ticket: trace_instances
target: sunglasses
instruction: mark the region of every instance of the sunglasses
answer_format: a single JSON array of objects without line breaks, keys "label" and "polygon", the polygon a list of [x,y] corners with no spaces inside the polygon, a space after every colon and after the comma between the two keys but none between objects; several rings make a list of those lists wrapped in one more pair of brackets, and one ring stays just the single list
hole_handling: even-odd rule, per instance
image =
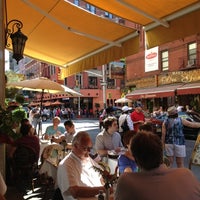
[{"label": "sunglasses", "polygon": [[82,146],[80,147],[84,150],[82,151],[86,151],[90,152],[92,148],[93,147],[88,147]]}]

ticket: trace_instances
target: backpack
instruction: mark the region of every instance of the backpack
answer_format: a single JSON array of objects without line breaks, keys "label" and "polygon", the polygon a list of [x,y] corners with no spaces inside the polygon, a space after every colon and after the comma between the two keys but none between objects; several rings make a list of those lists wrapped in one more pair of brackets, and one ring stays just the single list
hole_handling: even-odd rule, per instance
[{"label": "backpack", "polygon": [[123,132],[129,131],[130,129],[127,122],[127,116],[129,115],[127,115],[124,121],[121,126],[121,127],[123,130]]}]

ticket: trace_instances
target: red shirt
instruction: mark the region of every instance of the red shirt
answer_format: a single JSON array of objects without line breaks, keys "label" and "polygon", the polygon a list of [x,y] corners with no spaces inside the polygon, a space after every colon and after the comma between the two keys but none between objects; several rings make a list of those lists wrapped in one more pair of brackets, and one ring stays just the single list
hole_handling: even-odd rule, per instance
[{"label": "red shirt", "polygon": [[138,131],[140,124],[141,123],[134,123],[140,121],[146,122],[145,121],[145,117],[143,113],[142,112],[138,112],[134,111],[131,113],[131,118],[134,124],[134,130],[137,131]]}]

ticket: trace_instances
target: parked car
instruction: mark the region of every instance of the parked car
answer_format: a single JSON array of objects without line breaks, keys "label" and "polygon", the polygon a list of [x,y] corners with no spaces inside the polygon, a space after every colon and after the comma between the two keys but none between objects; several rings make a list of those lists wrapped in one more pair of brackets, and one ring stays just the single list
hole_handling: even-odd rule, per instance
[{"label": "parked car", "polygon": [[[161,136],[162,128],[162,124],[165,119],[167,119],[167,113],[164,114],[157,117],[152,117],[149,122],[152,123],[153,128],[154,132],[160,136]],[[178,112],[178,116],[189,121],[194,122],[200,122],[200,113],[194,112],[186,112],[180,111],[182,112]],[[183,128],[183,132],[185,136],[186,139],[191,139],[196,140],[198,134],[200,130],[199,128],[193,128],[184,126]]]}]

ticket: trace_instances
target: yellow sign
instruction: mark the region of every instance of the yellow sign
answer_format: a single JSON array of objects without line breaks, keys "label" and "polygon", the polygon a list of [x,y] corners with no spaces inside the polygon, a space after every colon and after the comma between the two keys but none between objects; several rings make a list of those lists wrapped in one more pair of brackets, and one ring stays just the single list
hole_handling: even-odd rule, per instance
[{"label": "yellow sign", "polygon": [[198,134],[198,136],[196,140],[194,148],[192,154],[189,165],[190,170],[191,168],[192,163],[194,165],[199,165],[200,167],[200,134]]}]

